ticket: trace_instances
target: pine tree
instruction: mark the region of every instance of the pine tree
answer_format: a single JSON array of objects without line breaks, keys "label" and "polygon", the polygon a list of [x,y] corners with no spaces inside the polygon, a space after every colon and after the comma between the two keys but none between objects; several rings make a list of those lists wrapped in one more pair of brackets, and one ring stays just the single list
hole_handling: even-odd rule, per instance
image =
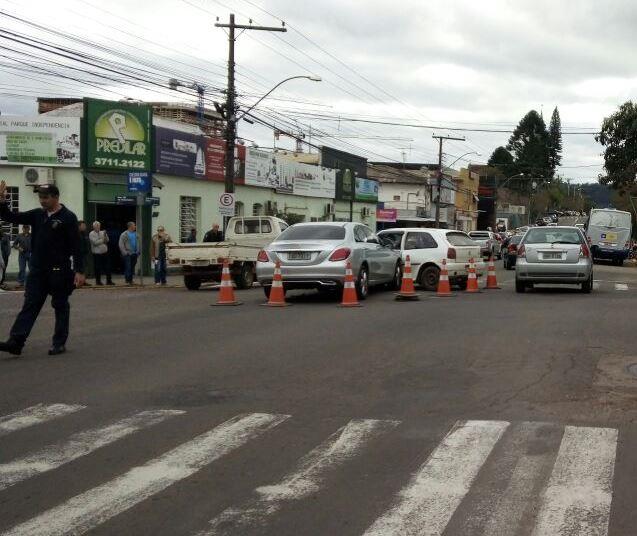
[{"label": "pine tree", "polygon": [[523,173],[529,177],[550,177],[551,170],[549,160],[549,135],[544,121],[537,111],[531,110],[523,117],[511,136],[506,149],[514,156],[515,166],[519,173]]},{"label": "pine tree", "polygon": [[562,158],[562,143],[561,122],[559,112],[557,107],[555,107],[551,119],[549,129],[549,163],[551,176],[553,176],[557,168],[561,164]]}]

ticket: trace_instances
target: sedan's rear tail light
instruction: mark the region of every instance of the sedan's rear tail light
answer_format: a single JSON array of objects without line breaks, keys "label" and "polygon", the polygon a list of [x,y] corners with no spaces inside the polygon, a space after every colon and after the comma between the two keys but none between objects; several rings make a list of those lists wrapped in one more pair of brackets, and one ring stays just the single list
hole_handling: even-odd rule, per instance
[{"label": "sedan's rear tail light", "polygon": [[257,260],[259,262],[269,262],[270,260],[266,251],[265,250],[261,250],[258,255]]},{"label": "sedan's rear tail light", "polygon": [[511,252],[516,252],[517,248],[517,245],[513,244],[510,244],[508,247],[508,251]]},{"label": "sedan's rear tail light", "polygon": [[583,243],[580,247],[580,251],[579,256],[581,258],[589,258],[590,256],[590,251],[588,245],[584,244]]},{"label": "sedan's rear tail light", "polygon": [[346,259],[351,255],[351,250],[348,248],[338,248],[330,255],[329,260],[334,262],[347,260]]},{"label": "sedan's rear tail light", "polygon": [[625,241],[625,249],[629,249],[630,245],[631,244],[627,241],[626,243]]},{"label": "sedan's rear tail light", "polygon": [[447,253],[447,259],[453,260],[457,259],[457,254],[455,248],[451,247],[449,247]]},{"label": "sedan's rear tail light", "polygon": [[517,256],[520,258],[526,258],[526,254],[525,247],[523,244],[518,247]]}]

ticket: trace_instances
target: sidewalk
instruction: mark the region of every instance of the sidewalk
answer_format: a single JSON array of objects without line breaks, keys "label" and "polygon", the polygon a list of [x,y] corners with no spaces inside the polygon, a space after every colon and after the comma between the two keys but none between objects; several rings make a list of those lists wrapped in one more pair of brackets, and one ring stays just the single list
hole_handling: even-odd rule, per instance
[{"label": "sidewalk", "polygon": [[[173,288],[184,288],[183,276],[179,275],[167,276],[167,285],[163,286],[155,286],[154,278],[150,276],[143,278],[143,287],[140,283],[140,277],[135,277],[133,286],[127,286],[121,276],[116,276],[112,279],[115,285],[111,286],[107,285],[97,286],[94,279],[87,279],[88,286],[82,287],[81,291],[110,291],[121,290],[142,289],[146,290],[150,289]],[[21,291],[25,288],[19,288],[16,280],[9,280],[5,281],[5,288],[0,290],[9,291]],[[204,284],[201,288],[213,288],[213,284]]]}]

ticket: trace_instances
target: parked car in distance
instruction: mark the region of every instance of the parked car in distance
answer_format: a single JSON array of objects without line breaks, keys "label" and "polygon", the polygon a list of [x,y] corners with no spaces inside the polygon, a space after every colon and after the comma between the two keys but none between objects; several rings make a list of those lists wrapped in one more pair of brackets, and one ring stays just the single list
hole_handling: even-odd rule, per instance
[{"label": "parked car in distance", "polygon": [[506,240],[503,245],[502,252],[503,265],[506,270],[512,270],[516,263],[517,257],[517,252],[518,246],[522,239],[524,235],[513,235]]},{"label": "parked car in distance", "polygon": [[470,231],[468,234],[474,241],[480,245],[481,251],[481,257],[487,259],[492,256],[494,257],[500,258],[499,242],[496,238],[494,233],[490,231]]},{"label": "parked car in distance", "polygon": [[284,291],[295,289],[318,289],[319,291],[336,292],[342,289],[345,277],[346,262],[351,262],[358,298],[363,300],[367,297],[370,286],[387,285],[398,290],[402,279],[402,264],[399,252],[393,250],[389,244],[383,246],[376,235],[366,225],[349,222],[315,222],[295,224],[282,233],[278,238],[258,253],[256,273],[257,278],[269,298],[276,261],[280,262]]},{"label": "parked car in distance", "polygon": [[446,259],[450,283],[465,289],[467,285],[469,261],[473,258],[476,263],[476,274],[480,276],[484,273],[484,263],[480,262],[480,246],[465,233],[457,230],[425,228],[396,228],[381,231],[378,235],[381,241],[391,243],[393,248],[400,252],[404,262],[409,254],[414,279],[422,288],[432,291],[437,289],[443,259]]},{"label": "parked car in distance", "polygon": [[579,229],[573,226],[559,226],[557,227],[545,227],[530,229],[524,236],[518,247],[516,266],[516,291],[523,293],[526,288],[532,288],[534,284],[549,283],[580,284],[583,292],[590,293],[593,286],[593,265],[591,252],[585,236]]}]

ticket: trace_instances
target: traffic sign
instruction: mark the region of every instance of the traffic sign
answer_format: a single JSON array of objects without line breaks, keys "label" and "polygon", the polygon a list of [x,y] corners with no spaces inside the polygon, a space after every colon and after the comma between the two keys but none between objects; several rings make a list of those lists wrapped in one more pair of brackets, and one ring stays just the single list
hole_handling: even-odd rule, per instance
[{"label": "traffic sign", "polygon": [[146,171],[140,172],[128,172],[128,179],[127,183],[129,192],[144,193],[151,192],[152,188],[152,181],[150,175],[150,173]]},{"label": "traffic sign", "polygon": [[219,202],[218,206],[219,212],[221,216],[227,216],[231,217],[235,215],[235,197],[233,193],[222,193],[219,197]]}]

